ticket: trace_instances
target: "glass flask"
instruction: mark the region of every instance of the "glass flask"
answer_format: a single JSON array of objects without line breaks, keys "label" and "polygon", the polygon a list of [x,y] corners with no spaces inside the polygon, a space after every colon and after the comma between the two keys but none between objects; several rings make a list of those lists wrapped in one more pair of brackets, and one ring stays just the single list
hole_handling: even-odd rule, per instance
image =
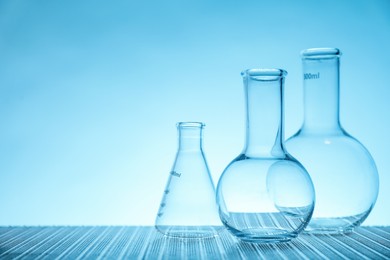
[{"label": "glass flask", "polygon": [[202,133],[205,125],[200,122],[179,122],[177,125],[179,140],[178,141],[178,149],[175,160],[166,185],[156,219],[155,224],[156,229],[165,235],[170,237],[185,238],[205,238],[214,236],[224,228],[218,216],[218,211],[215,199],[215,190],[204,154],[202,146]]},{"label": "glass flask", "polygon": [[375,204],[378,192],[379,181],[376,166],[370,154],[362,144],[350,135],[341,127],[339,119],[339,60],[341,53],[337,48],[317,48],[302,51],[304,98],[304,122],[300,130],[293,136],[287,140],[286,145],[290,153],[300,161],[309,172],[316,190],[316,207],[306,231],[314,233],[348,233],[363,222],[369,214]]},{"label": "glass flask", "polygon": [[299,162],[288,154],[283,144],[283,87],[286,71],[278,69],[251,69],[242,72],[244,84],[246,104],[246,143],[242,153],[229,164],[221,175],[217,188],[217,199],[220,217],[223,223],[231,233],[243,241],[263,243],[288,241],[296,236],[305,228],[311,217],[315,202],[315,192],[310,176]]}]

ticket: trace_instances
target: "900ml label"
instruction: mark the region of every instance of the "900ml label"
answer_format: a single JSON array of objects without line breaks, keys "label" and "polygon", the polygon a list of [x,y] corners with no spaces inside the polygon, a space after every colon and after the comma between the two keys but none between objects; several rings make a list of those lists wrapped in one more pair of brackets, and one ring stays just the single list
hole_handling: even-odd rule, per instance
[{"label": "900ml label", "polygon": [[320,77],[320,73],[318,72],[314,74],[312,73],[305,73],[303,74],[304,78],[304,80],[319,79]]}]

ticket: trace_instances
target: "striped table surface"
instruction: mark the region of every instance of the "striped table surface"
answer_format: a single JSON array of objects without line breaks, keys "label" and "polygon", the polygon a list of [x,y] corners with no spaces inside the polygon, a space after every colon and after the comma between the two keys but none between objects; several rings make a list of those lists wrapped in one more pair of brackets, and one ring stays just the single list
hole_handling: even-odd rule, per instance
[{"label": "striped table surface", "polygon": [[302,234],[297,238],[288,243],[260,244],[247,243],[238,241],[226,231],[221,232],[216,238],[183,240],[164,237],[152,227],[143,227],[129,226],[117,227],[113,226],[109,227],[102,226],[88,227],[0,227],[0,259],[14,259],[25,258],[39,259],[44,258],[51,259],[55,258],[80,259],[88,258],[95,259],[225,259],[341,259],[390,259],[390,227],[359,227],[352,233],[348,235],[318,235]]}]

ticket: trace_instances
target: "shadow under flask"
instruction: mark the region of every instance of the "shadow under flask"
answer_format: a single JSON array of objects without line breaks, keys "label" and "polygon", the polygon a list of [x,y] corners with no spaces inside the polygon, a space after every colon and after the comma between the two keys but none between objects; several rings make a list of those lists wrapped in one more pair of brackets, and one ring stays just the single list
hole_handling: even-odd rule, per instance
[{"label": "shadow under flask", "polygon": [[304,122],[300,130],[293,136],[287,140],[286,145],[290,153],[300,161],[309,172],[316,190],[316,207],[306,231],[313,233],[346,233],[350,232],[364,221],[374,206],[378,194],[379,182],[376,166],[370,154],[362,144],[346,132],[341,126],[339,120],[339,58],[341,54],[337,48],[316,48],[302,51],[304,98]]},{"label": "shadow under flask", "polygon": [[218,216],[218,211],[215,199],[215,190],[214,186],[203,151],[202,142],[202,135],[204,124],[199,122],[179,122],[177,125],[179,140],[178,141],[178,149],[173,167],[169,175],[155,223],[156,229],[165,235],[170,237],[185,238],[203,238],[212,237],[218,234],[223,228],[222,224]]},{"label": "shadow under flask", "polygon": [[315,202],[315,193],[310,176],[301,164],[286,152],[283,142],[283,87],[286,71],[278,69],[252,69],[242,72],[244,84],[246,104],[246,143],[242,153],[229,164],[221,175],[217,188],[217,199],[220,217],[223,223],[231,233],[243,241],[260,243],[275,242],[284,242],[296,237],[305,228],[311,217]]}]

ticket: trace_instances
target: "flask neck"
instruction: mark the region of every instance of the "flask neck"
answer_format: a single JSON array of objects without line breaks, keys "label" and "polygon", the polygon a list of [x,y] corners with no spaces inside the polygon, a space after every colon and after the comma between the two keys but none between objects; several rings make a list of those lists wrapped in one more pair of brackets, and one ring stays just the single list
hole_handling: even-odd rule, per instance
[{"label": "flask neck", "polygon": [[203,123],[193,122],[182,122],[177,124],[178,134],[179,139],[178,142],[178,148],[179,152],[197,152],[201,151],[202,147],[202,137],[204,124]]},{"label": "flask neck", "polygon": [[277,71],[280,75],[265,75],[261,72],[259,77],[256,73],[257,70],[248,70],[243,73],[246,105],[246,142],[243,153],[249,157],[284,157],[283,138],[283,88],[285,71],[279,70],[271,70]]},{"label": "flask neck", "polygon": [[304,121],[302,131],[311,132],[337,132],[341,130],[339,119],[339,55],[333,55],[329,56],[303,57],[302,61],[303,65],[304,106]]}]

